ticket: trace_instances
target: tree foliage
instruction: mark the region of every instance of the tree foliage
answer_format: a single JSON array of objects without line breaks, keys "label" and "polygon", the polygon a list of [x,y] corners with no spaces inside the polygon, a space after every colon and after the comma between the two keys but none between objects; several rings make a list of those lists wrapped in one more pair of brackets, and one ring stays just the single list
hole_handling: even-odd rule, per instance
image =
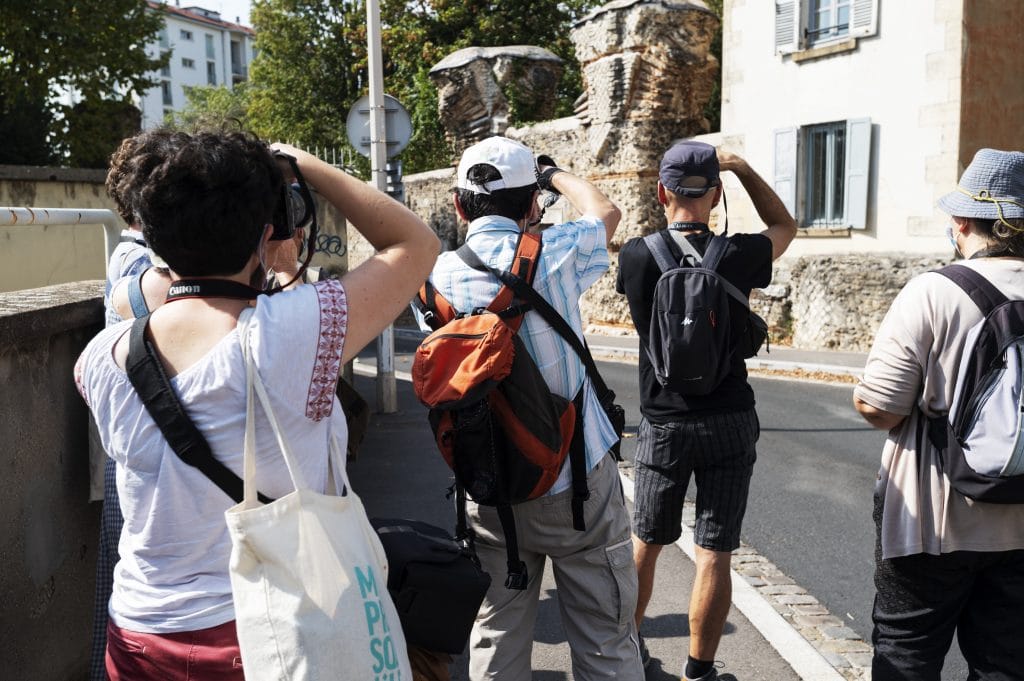
[{"label": "tree foliage", "polygon": [[[156,38],[162,24],[162,16],[148,9],[146,0],[106,0],[96,3],[85,3],[74,0],[2,0],[0,7],[0,119],[29,117],[40,111],[50,112],[46,133],[41,142],[37,138],[25,155],[15,157],[9,149],[0,148],[0,162],[11,163],[35,162],[44,147],[50,160],[63,160],[72,146],[96,143],[98,139],[82,140],[76,135],[101,133],[90,126],[74,124],[75,116],[89,116],[105,102],[128,102],[133,92],[141,93],[153,85],[152,74],[164,64],[164,58],[148,56],[144,47]],[[63,96],[73,92],[76,102],[87,101],[89,105],[77,108]],[[119,139],[109,140],[113,149]],[[27,132],[38,134],[37,126]]]},{"label": "tree foliage", "polygon": [[[257,55],[252,66],[248,93],[244,98],[246,125],[263,137],[298,141],[308,147],[349,148],[344,124],[351,104],[367,91],[366,5],[363,0],[254,0],[251,17],[256,34]],[[385,91],[399,99],[411,113],[414,133],[409,146],[401,155],[407,173],[445,166],[452,161],[437,111],[437,92],[428,75],[429,69],[450,53],[463,47],[526,44],[544,46],[566,60],[565,74],[558,90],[558,115],[568,115],[581,89],[580,75],[569,36],[570,23],[598,4],[597,0],[515,0],[503,3],[485,0],[381,0]],[[214,103],[196,98],[190,105],[194,115],[215,108]],[[529,122],[529,112],[513,110],[513,123]]]},{"label": "tree foliage", "polygon": [[[267,138],[295,141],[309,148],[343,148],[352,153],[344,126],[350,106],[367,91],[366,13],[365,0],[254,0],[252,14],[257,50],[246,91],[240,93],[223,88],[193,88],[186,111],[174,118],[176,126],[216,125],[227,119],[238,119],[257,134]],[[602,3],[595,0],[381,0],[385,89],[409,109],[413,123],[413,139],[401,156],[407,173],[447,166],[452,160],[437,111],[437,91],[428,75],[430,68],[454,51],[469,46],[536,45],[549,49],[565,61],[565,69],[557,93],[556,116],[569,116],[582,89],[581,75],[570,36],[571,24]],[[720,122],[720,88],[717,84],[705,111],[714,131]],[[532,121],[530,112],[518,106],[514,93],[508,93],[512,107],[511,120],[515,125]],[[723,0],[708,0],[708,6],[721,15]],[[711,49],[721,59],[721,30]],[[366,171],[367,163],[356,155],[358,169]]]},{"label": "tree foliage", "polygon": [[[414,122],[414,137],[405,156],[410,158],[409,165],[421,170],[445,165],[451,162],[451,155],[444,143],[443,128],[437,114],[437,93],[427,75],[431,67],[456,50],[472,46],[536,45],[550,50],[564,60],[565,68],[557,94],[556,116],[570,115],[582,88],[581,76],[570,36],[571,24],[600,3],[596,0],[509,0],[501,3],[491,0],[385,0],[381,10],[385,24],[386,84],[402,94],[397,96],[410,108]],[[520,124],[532,121],[531,112],[517,107],[514,93],[505,93],[510,95],[512,123]]]},{"label": "tree foliage", "polygon": [[217,86],[197,86],[185,88],[186,104],[182,109],[167,116],[164,122],[165,126],[189,132],[201,129],[219,128],[227,124],[234,124],[244,130],[251,127],[248,121],[249,89],[247,83],[238,83],[231,89],[223,85]]}]

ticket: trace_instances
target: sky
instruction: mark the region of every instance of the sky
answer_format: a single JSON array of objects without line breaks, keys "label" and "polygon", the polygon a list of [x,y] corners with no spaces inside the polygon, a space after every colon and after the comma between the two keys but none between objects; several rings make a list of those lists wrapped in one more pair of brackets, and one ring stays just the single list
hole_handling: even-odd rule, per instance
[{"label": "sky", "polygon": [[235,22],[236,17],[240,17],[240,23],[247,26],[251,25],[249,20],[250,4],[250,0],[180,0],[181,7],[196,6],[211,10],[220,12],[222,19],[231,22]]}]

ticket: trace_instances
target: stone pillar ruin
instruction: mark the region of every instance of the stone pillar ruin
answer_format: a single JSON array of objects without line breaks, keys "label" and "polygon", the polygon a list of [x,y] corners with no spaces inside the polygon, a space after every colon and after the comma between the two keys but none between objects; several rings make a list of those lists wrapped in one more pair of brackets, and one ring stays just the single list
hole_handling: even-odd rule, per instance
[{"label": "stone pillar ruin", "polygon": [[587,129],[588,146],[596,162],[616,167],[650,167],[674,139],[708,132],[708,124],[702,112],[711,96],[719,64],[709,49],[720,19],[702,3],[670,0],[616,0],[597,9],[578,22],[571,35],[581,67],[586,91],[577,103],[577,116]]},{"label": "stone pillar ruin", "polygon": [[[562,69],[558,57],[537,47],[468,48],[454,53],[430,70],[439,91],[439,114],[456,152],[453,164],[468,144],[498,133],[521,141],[535,151],[551,155],[562,167],[593,182],[619,206],[624,217],[609,247],[612,269],[586,293],[581,305],[584,319],[602,325],[629,325],[630,318],[625,298],[615,292],[618,250],[627,239],[664,228],[665,219],[656,197],[657,170],[661,156],[674,140],[708,132],[703,110],[711,95],[719,66],[710,45],[721,20],[702,0],[614,0],[593,11],[574,25],[571,36],[582,71],[585,92],[576,102],[576,116],[510,128],[507,92],[549,104],[548,117],[553,111],[555,88]],[[454,224],[454,216],[440,215],[437,205],[451,185],[450,170],[441,184],[435,173],[423,174],[424,185],[412,191],[410,205],[451,242],[462,240],[465,226]],[[563,221],[577,217],[563,200],[547,213]]]},{"label": "stone pillar ruin", "polygon": [[[465,148],[484,138],[505,133],[514,105],[527,112],[532,120],[547,120],[554,112],[557,86],[563,71],[563,60],[546,49],[532,46],[506,46],[502,47],[471,47],[456,51],[434,66],[428,74],[439,90],[439,116],[445,128],[447,140],[459,157]],[[511,103],[506,91],[514,96]]]}]

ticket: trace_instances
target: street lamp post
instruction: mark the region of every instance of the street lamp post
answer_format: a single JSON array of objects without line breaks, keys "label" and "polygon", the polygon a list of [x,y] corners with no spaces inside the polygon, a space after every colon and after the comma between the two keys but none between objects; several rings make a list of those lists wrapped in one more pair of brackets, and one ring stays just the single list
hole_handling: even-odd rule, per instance
[{"label": "street lamp post", "polygon": [[[387,185],[386,165],[387,145],[385,105],[383,87],[383,75],[379,0],[367,0],[368,54],[370,117],[370,150],[371,174],[375,187],[382,192],[386,191]],[[397,412],[397,396],[394,366],[394,325],[389,325],[377,338],[377,409],[384,414]]]}]

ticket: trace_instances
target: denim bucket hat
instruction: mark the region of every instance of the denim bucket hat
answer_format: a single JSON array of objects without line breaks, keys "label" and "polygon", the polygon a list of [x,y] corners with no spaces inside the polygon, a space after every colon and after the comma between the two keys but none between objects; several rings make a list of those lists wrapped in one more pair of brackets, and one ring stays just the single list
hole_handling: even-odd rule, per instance
[{"label": "denim bucket hat", "polygon": [[938,206],[950,216],[1001,221],[1024,218],[1024,152],[995,150],[985,148],[978,151],[960,179],[957,189],[939,199]]}]

